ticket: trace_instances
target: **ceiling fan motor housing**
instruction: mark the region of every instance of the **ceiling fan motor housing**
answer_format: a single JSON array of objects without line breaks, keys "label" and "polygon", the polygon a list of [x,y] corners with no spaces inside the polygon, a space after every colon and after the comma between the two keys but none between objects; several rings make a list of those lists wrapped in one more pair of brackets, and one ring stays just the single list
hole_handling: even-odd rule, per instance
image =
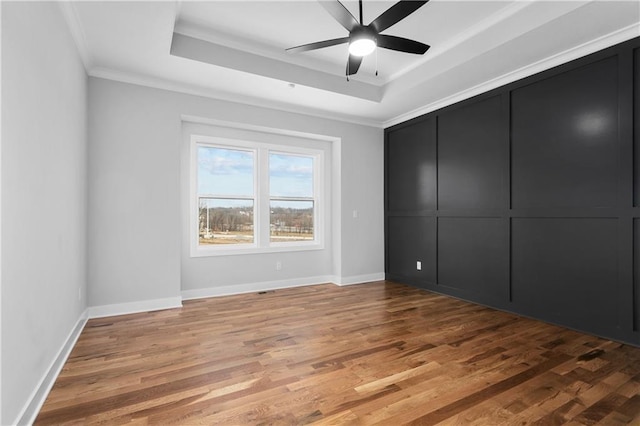
[{"label": "ceiling fan motor housing", "polygon": [[350,42],[356,41],[356,40],[364,38],[369,39],[376,41],[378,33],[371,27],[362,25],[353,29],[349,36]]}]

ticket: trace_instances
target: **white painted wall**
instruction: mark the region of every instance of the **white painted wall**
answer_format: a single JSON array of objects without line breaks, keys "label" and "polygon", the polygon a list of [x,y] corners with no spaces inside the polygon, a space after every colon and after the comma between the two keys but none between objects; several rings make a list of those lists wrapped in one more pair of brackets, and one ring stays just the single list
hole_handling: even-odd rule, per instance
[{"label": "white painted wall", "polygon": [[89,78],[89,198],[88,256],[89,306],[98,306],[180,297],[180,261],[178,175],[180,127],[175,124],[176,117],[166,92]]},{"label": "white painted wall", "polygon": [[[362,278],[382,276],[384,270],[383,251],[383,130],[379,129],[150,88],[95,78],[89,78],[89,188],[89,305],[105,305],[177,297],[180,292],[214,287],[239,286],[260,282],[299,279],[322,275],[337,277],[339,281],[350,282]],[[283,263],[283,271],[275,271],[275,254],[232,256],[221,258],[190,258],[186,239],[185,195],[180,185],[188,177],[188,170],[181,166],[182,116],[188,116],[340,138],[333,152],[334,177],[342,175],[339,198],[333,205],[331,245],[322,253],[301,252],[276,255]],[[354,208],[360,213],[357,219],[351,218]]]},{"label": "white painted wall", "polygon": [[86,233],[87,77],[57,3],[18,3],[2,2],[2,125],[1,204],[2,234],[1,238],[2,324],[2,424],[13,424],[25,410],[85,309],[86,279],[85,239]]},{"label": "white painted wall", "polygon": [[[383,131],[378,129],[379,134],[369,131],[359,137],[346,133],[351,137],[343,139],[342,148],[342,164],[341,171],[343,186],[341,213],[342,226],[341,261],[341,267],[339,275],[346,283],[357,277],[378,272],[384,275],[384,213],[383,209],[384,187],[384,154]],[[357,218],[353,218],[353,211],[357,211]]]}]

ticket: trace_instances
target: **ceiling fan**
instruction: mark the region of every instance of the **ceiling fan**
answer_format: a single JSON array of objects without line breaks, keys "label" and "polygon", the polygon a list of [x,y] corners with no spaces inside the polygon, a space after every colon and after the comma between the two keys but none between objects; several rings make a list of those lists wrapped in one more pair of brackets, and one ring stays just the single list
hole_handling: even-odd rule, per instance
[{"label": "ceiling fan", "polygon": [[339,0],[318,1],[349,33],[349,37],[344,37],[306,44],[286,49],[287,52],[293,53],[309,51],[345,43],[349,43],[349,55],[346,70],[347,79],[350,75],[356,74],[362,62],[363,57],[371,53],[378,47],[408,53],[423,54],[431,47],[416,41],[404,38],[380,33],[408,16],[429,1],[401,0],[385,11],[368,25],[363,25],[363,15],[362,0],[359,0],[359,22],[346,8]]}]

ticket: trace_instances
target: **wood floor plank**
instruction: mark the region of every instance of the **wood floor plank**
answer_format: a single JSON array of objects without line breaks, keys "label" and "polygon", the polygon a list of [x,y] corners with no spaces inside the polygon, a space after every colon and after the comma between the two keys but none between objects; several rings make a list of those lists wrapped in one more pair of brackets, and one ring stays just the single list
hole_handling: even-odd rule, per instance
[{"label": "wood floor plank", "polygon": [[35,421],[37,425],[82,424],[205,424],[296,425],[367,424],[467,424],[606,425],[640,424],[640,349],[391,282],[339,287],[329,284],[184,302],[184,308],[89,320]]}]

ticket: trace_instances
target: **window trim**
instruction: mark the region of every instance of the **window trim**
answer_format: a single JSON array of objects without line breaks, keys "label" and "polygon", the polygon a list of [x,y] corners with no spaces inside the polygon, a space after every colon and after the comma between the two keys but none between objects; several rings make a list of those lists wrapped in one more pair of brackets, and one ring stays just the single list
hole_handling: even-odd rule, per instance
[{"label": "window trim", "polygon": [[[324,203],[326,195],[324,185],[325,173],[324,150],[311,148],[209,136],[193,133],[190,137],[190,177],[189,200],[190,205],[189,224],[190,257],[201,257],[303,251],[324,249],[325,218]],[[254,244],[219,245],[203,246],[199,244],[199,195],[197,191],[197,152],[199,146],[210,146],[228,149],[255,151],[254,168]],[[313,183],[314,221],[314,241],[270,242],[270,212],[269,153],[314,157]]]}]

